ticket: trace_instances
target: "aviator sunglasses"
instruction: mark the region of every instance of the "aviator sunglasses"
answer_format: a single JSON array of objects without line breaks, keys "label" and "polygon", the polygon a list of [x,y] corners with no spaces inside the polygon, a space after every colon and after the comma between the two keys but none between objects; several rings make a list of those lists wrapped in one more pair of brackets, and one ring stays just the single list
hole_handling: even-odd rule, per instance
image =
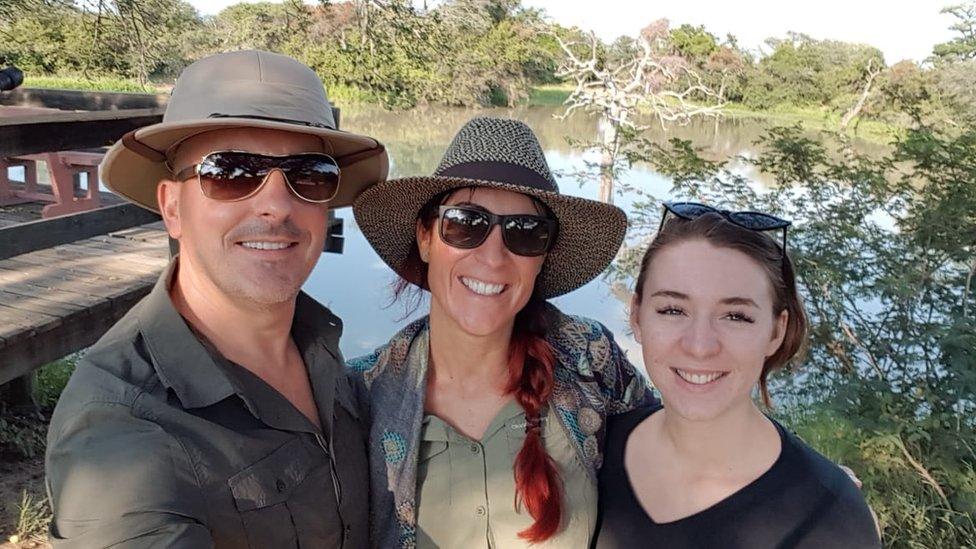
[{"label": "aviator sunglasses", "polygon": [[497,215],[479,208],[467,206],[442,205],[439,209],[439,237],[447,244],[457,248],[469,249],[478,247],[485,241],[495,225],[500,225],[504,244],[512,253],[522,256],[537,256],[545,254],[551,247],[556,238],[557,224],[556,220],[537,215],[524,214],[506,215]]},{"label": "aviator sunglasses", "polygon": [[239,201],[251,197],[260,190],[273,170],[280,170],[293,194],[302,200],[312,203],[324,203],[334,198],[339,190],[340,169],[336,160],[331,156],[320,153],[305,153],[279,156],[237,151],[216,151],[208,154],[197,164],[182,170],[176,174],[176,179],[183,182],[197,176],[204,195],[211,199],[221,201]]},{"label": "aviator sunglasses", "polygon": [[732,211],[714,208],[704,204],[693,202],[664,202],[665,211],[661,221],[658,231],[663,227],[669,212],[682,219],[692,220],[709,213],[716,213],[735,225],[751,230],[761,232],[783,229],[781,248],[782,253],[785,257],[786,249],[786,238],[787,228],[791,225],[790,221],[765,213],[749,211]]}]

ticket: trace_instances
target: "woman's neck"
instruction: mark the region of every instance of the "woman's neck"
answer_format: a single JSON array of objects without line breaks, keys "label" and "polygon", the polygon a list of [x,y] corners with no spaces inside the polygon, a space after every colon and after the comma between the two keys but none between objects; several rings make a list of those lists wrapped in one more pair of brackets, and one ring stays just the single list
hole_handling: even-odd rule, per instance
[{"label": "woman's neck", "polygon": [[674,413],[668,414],[667,406],[659,412],[662,416],[660,420],[657,439],[661,445],[669,450],[676,462],[698,471],[740,471],[758,463],[768,462],[771,457],[778,456],[780,449],[779,433],[769,419],[749,400],[725,412],[719,417],[707,420],[691,420]]},{"label": "woman's neck", "polygon": [[507,329],[487,335],[473,335],[466,332],[435,307],[432,307],[430,318],[430,355],[432,372],[440,382],[482,385],[486,381],[507,380],[509,352],[512,332],[511,324]]}]

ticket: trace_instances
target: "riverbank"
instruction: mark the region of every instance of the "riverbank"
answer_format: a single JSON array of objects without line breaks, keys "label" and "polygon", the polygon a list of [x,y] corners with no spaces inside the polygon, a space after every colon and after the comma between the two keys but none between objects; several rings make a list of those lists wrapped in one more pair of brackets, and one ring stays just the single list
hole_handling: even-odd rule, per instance
[{"label": "riverbank", "polygon": [[[815,107],[789,106],[782,106],[772,110],[763,111],[752,109],[742,104],[730,103],[723,110],[723,115],[733,119],[750,119],[769,122],[781,125],[789,125],[800,123],[805,129],[836,132],[839,128],[842,114]],[[887,144],[903,133],[904,129],[892,124],[877,120],[863,119],[852,124],[848,134],[876,143]],[[573,90],[572,86],[564,84],[534,86],[530,91],[529,106],[560,106],[567,100]]]},{"label": "riverbank", "polygon": [[[741,104],[728,104],[724,110],[724,115],[733,119],[751,119],[770,122],[782,125],[800,124],[807,129],[821,131],[837,131],[840,125],[841,114],[816,107],[782,106],[772,110],[758,111]],[[30,76],[25,78],[24,87],[64,89],[91,91],[108,91],[138,93],[168,93],[172,85],[151,82],[144,86],[135,80],[115,78],[88,78],[81,76]],[[901,135],[904,129],[892,124],[877,120],[863,119],[852,124],[849,134],[875,143],[889,144],[896,136]],[[574,88],[566,83],[531,86],[527,99],[522,106],[537,107],[555,107],[564,104]],[[328,88],[330,98],[335,104],[360,107],[372,106],[379,103],[379,99],[357,88],[335,85]]]}]

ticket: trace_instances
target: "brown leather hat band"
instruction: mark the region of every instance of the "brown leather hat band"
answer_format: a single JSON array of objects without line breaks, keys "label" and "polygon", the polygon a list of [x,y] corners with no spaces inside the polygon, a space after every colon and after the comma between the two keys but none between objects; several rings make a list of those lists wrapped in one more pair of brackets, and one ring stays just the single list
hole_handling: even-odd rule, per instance
[{"label": "brown leather hat band", "polygon": [[125,148],[153,162],[164,162],[166,158],[163,152],[158,151],[139,141],[135,137],[136,129],[123,135],[121,141]]},{"label": "brown leather hat band", "polygon": [[[121,139],[122,145],[127,149],[145,158],[154,162],[165,162],[166,158],[165,154],[139,141],[135,137],[136,129],[123,135]],[[340,157],[335,158],[340,167],[348,166],[369,158],[382,154],[386,150],[382,144],[377,142],[375,147]]]}]

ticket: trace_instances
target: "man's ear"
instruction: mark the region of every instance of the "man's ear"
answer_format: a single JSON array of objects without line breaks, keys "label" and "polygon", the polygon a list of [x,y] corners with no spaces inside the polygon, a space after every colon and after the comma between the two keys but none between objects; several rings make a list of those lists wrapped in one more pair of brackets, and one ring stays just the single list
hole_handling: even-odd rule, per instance
[{"label": "man's ear", "polygon": [[163,180],[158,184],[156,192],[159,209],[168,233],[171,238],[178,240],[182,235],[180,213],[180,205],[181,193],[183,186],[171,180]]},{"label": "man's ear", "polygon": [[433,231],[427,229],[418,218],[416,225],[416,240],[418,247],[420,258],[424,263],[429,263],[429,256],[431,240]]}]

